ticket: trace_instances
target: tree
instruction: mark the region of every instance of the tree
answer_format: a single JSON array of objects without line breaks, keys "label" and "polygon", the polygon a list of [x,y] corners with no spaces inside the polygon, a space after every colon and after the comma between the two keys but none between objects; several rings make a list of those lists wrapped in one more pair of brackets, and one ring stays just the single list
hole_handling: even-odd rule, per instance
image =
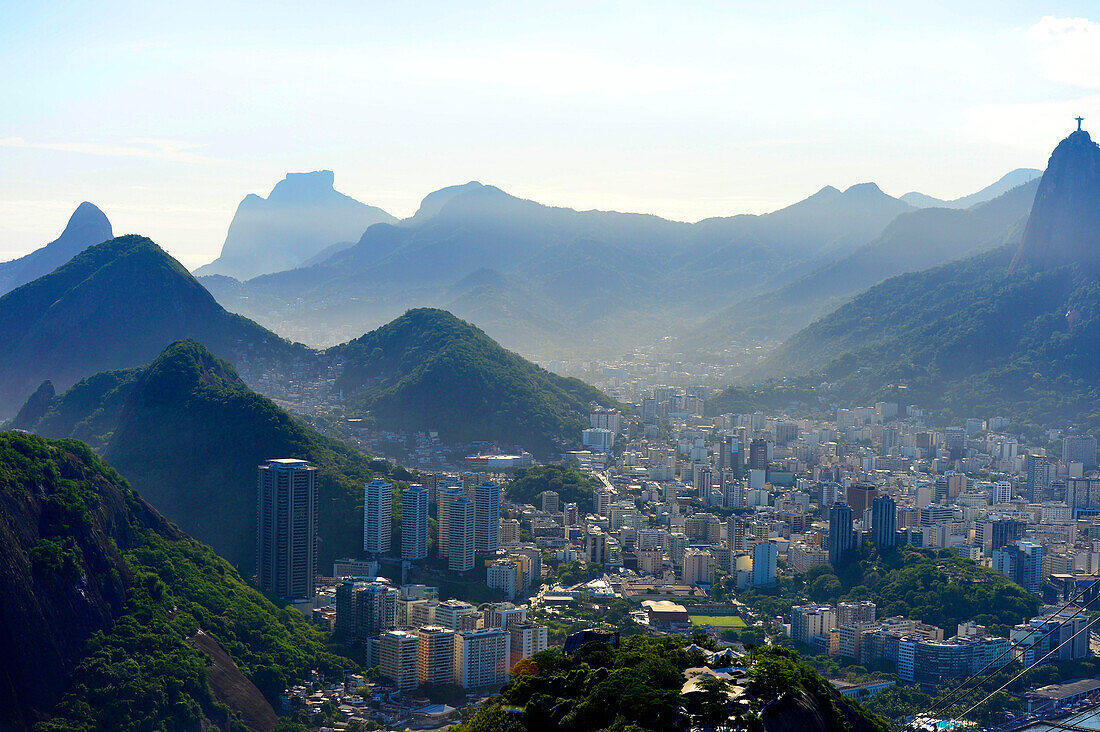
[{"label": "tree", "polygon": [[726,680],[712,677],[708,677],[699,681],[697,685],[699,690],[688,695],[688,711],[699,718],[700,722],[705,726],[715,727],[728,718],[729,698],[727,692],[730,684]]},{"label": "tree", "polygon": [[799,683],[801,679],[801,671],[797,663],[789,658],[774,652],[774,646],[767,646],[767,651],[754,657],[749,672],[754,688],[761,696],[777,698],[793,690]]},{"label": "tree", "polygon": [[759,626],[752,626],[744,628],[740,633],[740,641],[747,646],[758,646],[762,645],[766,642],[765,635],[763,628]]},{"label": "tree", "polygon": [[826,574],[819,577],[812,582],[809,589],[809,594],[812,599],[818,602],[829,602],[838,598],[842,590],[840,580],[834,575],[830,574]]},{"label": "tree", "polygon": [[511,676],[537,676],[539,673],[538,665],[530,658],[522,658],[512,667]]}]

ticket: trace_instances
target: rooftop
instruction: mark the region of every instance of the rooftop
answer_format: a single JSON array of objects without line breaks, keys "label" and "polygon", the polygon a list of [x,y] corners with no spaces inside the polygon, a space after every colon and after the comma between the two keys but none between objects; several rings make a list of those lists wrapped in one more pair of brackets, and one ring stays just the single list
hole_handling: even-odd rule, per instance
[{"label": "rooftop", "polygon": [[1042,687],[1028,692],[1028,696],[1052,700],[1057,700],[1066,697],[1086,693],[1100,689],[1100,679],[1081,679],[1061,684],[1054,684]]}]

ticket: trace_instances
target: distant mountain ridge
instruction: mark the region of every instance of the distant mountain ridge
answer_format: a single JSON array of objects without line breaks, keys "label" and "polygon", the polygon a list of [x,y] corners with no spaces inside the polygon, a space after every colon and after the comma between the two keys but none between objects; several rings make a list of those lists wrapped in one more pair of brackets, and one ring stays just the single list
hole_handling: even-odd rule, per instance
[{"label": "distant mountain ridge", "polygon": [[988,201],[967,209],[927,208],[900,214],[877,238],[842,258],[822,266],[770,292],[734,305],[710,318],[684,339],[685,347],[718,350],[728,345],[722,334],[736,333],[740,336],[784,338],[866,289],[895,275],[918,271],[995,248],[1020,238],[1039,184],[1037,178]]},{"label": "distant mountain ridge", "polygon": [[[46,435],[78,437],[105,451],[108,436],[120,433],[114,425],[138,374],[175,340],[194,339],[219,357],[236,363],[250,383],[262,383],[266,373],[291,374],[305,381],[316,379],[339,358],[344,370],[339,386],[362,409],[366,404],[355,379],[369,364],[362,357],[361,344],[380,336],[376,332],[323,353],[284,340],[243,317],[226,312],[184,268],[145,237],[127,235],[90,248],[59,269],[0,298],[0,417],[18,414],[22,425],[40,421]],[[402,429],[432,428],[460,440],[482,439],[503,441],[544,454],[578,446],[590,402],[611,403],[607,396],[578,381],[556,377],[500,347],[481,331],[441,310],[428,317],[407,316],[379,331],[392,335],[418,322],[420,342],[396,341],[382,344],[398,353],[414,345],[419,358],[388,363],[385,374],[394,390],[390,395],[372,395],[369,410],[380,425]],[[62,392],[80,418],[60,423],[42,407]],[[471,280],[470,286],[497,286],[504,280],[487,272]],[[466,404],[485,413],[455,411],[454,405],[476,395],[484,401]],[[394,404],[398,397],[419,405],[407,412]],[[492,412],[503,403],[511,421],[497,419]],[[155,498],[156,485],[138,482],[142,491]],[[518,404],[530,409],[530,414],[515,414]],[[447,384],[461,391],[459,399],[447,390]],[[121,466],[128,464],[119,454],[110,454]],[[209,538],[200,530],[190,527],[201,540]],[[243,385],[235,370],[230,381]]]},{"label": "distant mountain ridge", "polygon": [[62,234],[54,241],[18,259],[0,263],[0,296],[53,271],[87,248],[113,238],[111,224],[101,210],[89,202],[82,202],[71,216]]},{"label": "distant mountain ridge", "polygon": [[340,243],[356,241],[369,226],[378,223],[395,223],[396,219],[382,209],[364,204],[334,190],[334,172],[326,170],[309,173],[290,173],[276,185],[267,198],[250,194],[241,201],[231,224],[220,255],[215,261],[196,270],[198,276],[219,274],[244,279],[271,272],[295,268],[324,250]]},{"label": "distant mountain ridge", "polygon": [[[320,321],[343,337],[383,323],[412,307],[433,306],[454,310],[458,316],[474,319],[506,346],[537,354],[548,346],[616,350],[714,305],[727,304],[744,289],[730,287],[731,275],[744,275],[746,287],[765,289],[769,277],[817,258],[838,256],[876,236],[899,213],[911,210],[909,205],[888,196],[873,184],[861,184],[844,191],[826,187],[806,200],[767,215],[710,219],[692,225],[648,215],[557,208],[514,197],[493,186],[472,182],[435,191],[425,198],[416,215],[397,224],[370,226],[356,243],[306,267],[255,278],[244,283],[209,282],[212,291],[225,306],[307,338],[311,322]],[[481,270],[493,270],[501,276],[489,286],[467,279]],[[678,291],[678,297],[653,298],[653,292]],[[524,302],[546,303],[538,312],[522,306]],[[503,307],[510,316],[494,316]]]},{"label": "distant mountain ridge", "polygon": [[1021,244],[1005,246],[964,260],[886,280],[793,335],[755,371],[756,378],[807,374],[807,384],[827,384],[829,392],[857,402],[886,398],[921,404],[955,418],[1001,412],[1048,425],[1069,422],[1100,428],[1100,359],[1100,237],[1096,224],[1100,219],[1100,148],[1083,132],[1074,132],[1057,146],[1041,179]]},{"label": "distant mountain ridge", "polygon": [[995,182],[977,192],[952,200],[943,200],[917,192],[913,192],[900,196],[902,200],[918,208],[926,208],[933,207],[940,208],[965,209],[994,199],[1008,191],[1042,177],[1042,170],[1027,168],[1021,168],[1011,171]]}]

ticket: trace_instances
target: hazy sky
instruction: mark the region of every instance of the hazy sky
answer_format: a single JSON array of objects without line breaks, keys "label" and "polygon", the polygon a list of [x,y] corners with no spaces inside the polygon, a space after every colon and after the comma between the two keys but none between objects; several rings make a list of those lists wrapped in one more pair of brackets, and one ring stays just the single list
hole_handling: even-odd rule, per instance
[{"label": "hazy sky", "polygon": [[1016,167],[1043,167],[1052,147],[1069,132],[1078,113],[1100,134],[1100,2],[707,2],[541,3],[529,10],[517,2],[271,2],[241,7],[231,2],[133,3],[48,3],[0,3],[0,260],[20,255],[56,237],[78,202],[89,199],[105,210],[117,233],[146,233],[191,268],[216,257],[238,200],[251,191],[265,196],[286,171],[334,169],[337,189],[399,216],[412,215],[424,194],[441,187],[476,179],[520,196],[556,205],[648,212],[683,220],[776,209],[830,184],[841,188],[870,179],[895,196],[915,189],[944,198],[968,194]]}]

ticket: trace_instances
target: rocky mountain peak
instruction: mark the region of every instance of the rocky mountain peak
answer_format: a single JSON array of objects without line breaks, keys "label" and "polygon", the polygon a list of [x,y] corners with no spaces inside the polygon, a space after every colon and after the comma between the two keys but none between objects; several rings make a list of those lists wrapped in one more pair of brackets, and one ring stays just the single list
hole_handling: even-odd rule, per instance
[{"label": "rocky mountain peak", "polygon": [[1021,245],[1013,261],[1012,268],[1030,267],[1042,270],[1070,266],[1086,277],[1100,275],[1100,148],[1084,130],[1077,130],[1060,142],[1053,152],[1038,189]]}]

